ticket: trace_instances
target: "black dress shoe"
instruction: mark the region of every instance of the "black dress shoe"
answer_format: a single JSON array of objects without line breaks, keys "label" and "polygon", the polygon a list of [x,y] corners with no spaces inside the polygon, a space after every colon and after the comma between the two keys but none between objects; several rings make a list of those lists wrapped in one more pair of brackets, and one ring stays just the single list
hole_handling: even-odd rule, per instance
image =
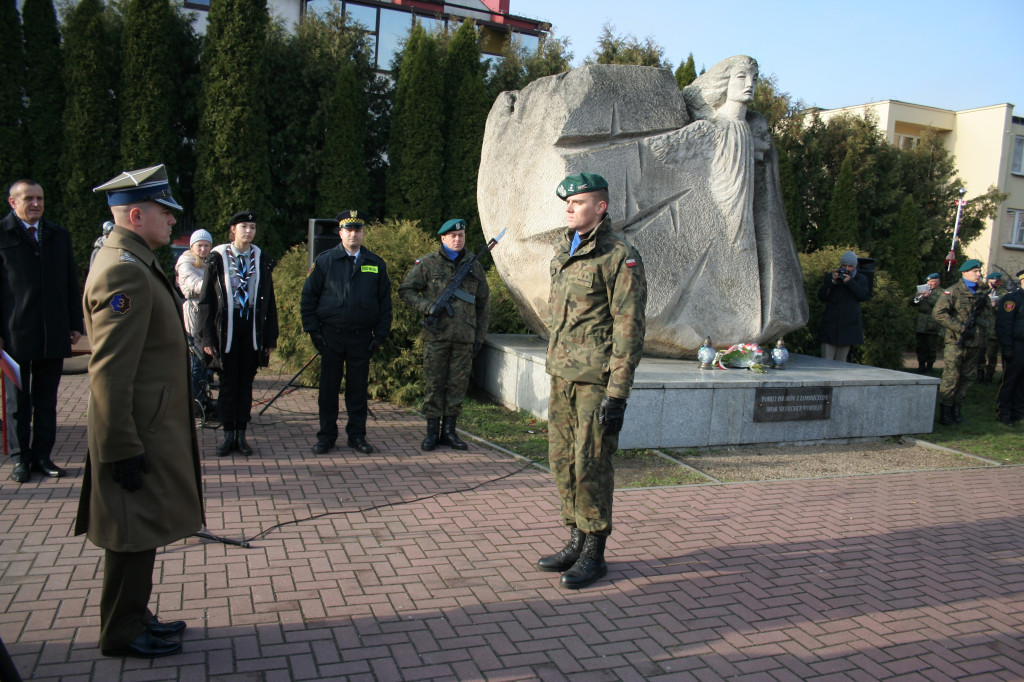
[{"label": "black dress shoe", "polygon": [[319,440],[312,448],[312,452],[316,454],[324,454],[334,447],[334,442],[330,441]]},{"label": "black dress shoe", "polygon": [[101,649],[102,655],[116,657],[155,658],[174,654],[179,652],[183,645],[179,642],[171,642],[152,635],[148,631],[144,631],[136,639],[121,647],[109,649]]},{"label": "black dress shoe", "polygon": [[218,456],[222,457],[226,456],[236,447],[235,432],[234,430],[225,430],[224,438],[220,445],[215,449]]},{"label": "black dress shoe", "polygon": [[146,631],[150,634],[156,637],[165,637],[179,633],[185,630],[187,626],[185,621],[178,621],[160,622],[155,616],[146,626]]},{"label": "black dress shoe", "polygon": [[30,478],[30,465],[23,457],[19,455],[12,456],[13,469],[10,475],[10,479],[19,483],[29,482]]},{"label": "black dress shoe", "polygon": [[252,455],[253,451],[247,442],[245,436],[246,434],[245,429],[241,429],[235,431],[235,445],[243,456],[248,457]]},{"label": "black dress shoe", "polygon": [[369,445],[364,436],[352,436],[348,438],[348,446],[353,448],[365,454],[373,453],[373,446]]},{"label": "black dress shoe", "polygon": [[43,473],[46,476],[55,478],[64,476],[66,472],[62,469],[54,464],[49,458],[39,458],[32,461],[32,470]]}]

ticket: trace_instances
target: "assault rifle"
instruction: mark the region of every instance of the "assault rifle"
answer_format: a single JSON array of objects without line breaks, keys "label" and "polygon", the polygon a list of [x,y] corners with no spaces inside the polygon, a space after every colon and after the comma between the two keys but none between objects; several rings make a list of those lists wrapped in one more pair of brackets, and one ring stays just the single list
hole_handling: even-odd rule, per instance
[{"label": "assault rifle", "polygon": [[971,313],[966,322],[964,329],[960,334],[959,338],[956,345],[961,348],[967,340],[974,338],[977,332],[974,329],[977,318],[989,303],[988,296],[979,296],[972,306]]},{"label": "assault rifle", "polygon": [[473,264],[483,256],[492,250],[508,229],[505,228],[476,253],[464,260],[434,304],[429,309],[427,315],[422,324],[432,332],[436,332],[441,315],[445,313],[450,317],[454,317],[454,310],[451,304],[452,297],[469,302],[474,302],[475,298],[459,288],[469,275]]}]

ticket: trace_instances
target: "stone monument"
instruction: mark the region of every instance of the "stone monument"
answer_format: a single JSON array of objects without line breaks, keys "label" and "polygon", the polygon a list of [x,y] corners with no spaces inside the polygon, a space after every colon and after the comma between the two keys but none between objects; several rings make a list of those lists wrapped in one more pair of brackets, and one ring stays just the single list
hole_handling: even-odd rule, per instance
[{"label": "stone monument", "polygon": [[550,258],[566,224],[563,202],[555,195],[554,188],[567,175],[584,171],[602,174],[610,183],[610,213],[614,227],[638,248],[646,266],[649,292],[645,354],[669,357],[693,356],[707,335],[719,347],[744,342],[766,343],[807,324],[807,309],[798,257],[787,225],[779,184],[777,155],[764,117],[747,109],[757,83],[757,63],[739,55],[716,64],[681,93],[672,74],[666,70],[640,66],[590,65],[531,83],[521,91],[501,93],[487,119],[478,183],[478,204],[485,237],[490,238],[508,227],[502,247],[493,252],[495,263],[530,328],[545,339]]}]

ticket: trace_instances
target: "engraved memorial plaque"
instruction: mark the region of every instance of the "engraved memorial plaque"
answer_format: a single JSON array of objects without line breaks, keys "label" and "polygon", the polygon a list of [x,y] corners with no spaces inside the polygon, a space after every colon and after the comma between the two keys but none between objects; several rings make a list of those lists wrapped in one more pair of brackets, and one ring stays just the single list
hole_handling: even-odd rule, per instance
[{"label": "engraved memorial plaque", "polygon": [[755,403],[753,417],[753,422],[800,421],[830,419],[833,387],[804,387],[772,388],[764,387],[755,389]]}]

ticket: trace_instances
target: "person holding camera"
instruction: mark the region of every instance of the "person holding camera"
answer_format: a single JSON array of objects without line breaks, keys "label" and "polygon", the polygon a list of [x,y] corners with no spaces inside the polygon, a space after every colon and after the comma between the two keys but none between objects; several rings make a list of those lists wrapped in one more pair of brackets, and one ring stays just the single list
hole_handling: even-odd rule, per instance
[{"label": "person holding camera", "polygon": [[819,339],[821,343],[821,358],[845,362],[852,346],[864,343],[862,318],[860,304],[870,298],[870,287],[866,276],[858,271],[858,258],[854,252],[848,250],[841,256],[839,268],[824,275],[824,281],[818,293],[818,297],[825,305],[819,330]]},{"label": "person holding camera", "polygon": [[982,281],[981,261],[970,258],[960,268],[961,279],[952,286],[943,291],[933,311],[933,316],[946,330],[946,342],[944,350],[944,366],[939,391],[941,424],[948,425],[962,422],[961,406],[969,388],[973,385],[986,344],[993,317],[993,310],[988,297],[988,288]]},{"label": "person holding camera", "polygon": [[246,432],[251,413],[253,383],[258,367],[267,365],[278,338],[278,320],[272,275],[273,263],[253,242],[256,232],[256,215],[250,211],[242,211],[231,217],[229,225],[232,242],[214,247],[207,258],[205,274],[199,300],[198,332],[200,345],[213,365],[220,364],[220,386],[218,398],[218,409],[224,431],[224,439],[215,452],[222,457],[237,449],[246,457],[253,453],[246,439]]}]

